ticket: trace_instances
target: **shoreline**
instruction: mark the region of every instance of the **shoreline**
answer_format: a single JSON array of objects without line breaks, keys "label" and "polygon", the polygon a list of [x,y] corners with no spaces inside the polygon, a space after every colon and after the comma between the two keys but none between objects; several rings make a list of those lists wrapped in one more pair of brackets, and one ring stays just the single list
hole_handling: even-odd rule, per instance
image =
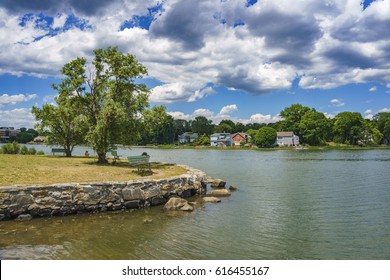
[{"label": "shoreline", "polygon": [[200,170],[184,165],[178,165],[188,170],[184,174],[167,178],[124,181],[96,182],[88,183],[67,183],[63,184],[8,186],[0,187],[0,221],[16,219],[21,220],[29,220],[34,217],[39,217],[58,216],[92,212],[118,211],[124,209],[140,209],[164,204],[172,197],[188,198],[197,194],[202,194],[206,193],[207,179],[206,173]]}]

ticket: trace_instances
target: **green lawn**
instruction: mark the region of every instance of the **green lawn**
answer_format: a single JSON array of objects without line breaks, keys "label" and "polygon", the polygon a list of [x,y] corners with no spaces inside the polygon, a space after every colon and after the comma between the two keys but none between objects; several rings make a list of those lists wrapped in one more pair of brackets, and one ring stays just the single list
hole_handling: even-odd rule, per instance
[{"label": "green lawn", "polygon": [[0,186],[7,186],[23,184],[46,184],[79,182],[94,182],[117,181],[122,181],[142,179],[159,179],[183,174],[187,171],[182,167],[171,164],[151,163],[152,174],[145,172],[144,176],[137,175],[137,167],[130,167],[125,160],[121,160],[115,165],[110,164],[104,165],[97,165],[97,158],[72,157],[68,158],[61,156],[43,156],[21,155],[10,155],[0,154]]}]

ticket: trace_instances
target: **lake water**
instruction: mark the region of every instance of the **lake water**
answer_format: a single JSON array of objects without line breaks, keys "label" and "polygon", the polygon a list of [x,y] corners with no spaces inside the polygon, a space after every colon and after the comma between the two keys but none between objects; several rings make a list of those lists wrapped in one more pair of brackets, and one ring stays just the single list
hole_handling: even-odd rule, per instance
[{"label": "lake water", "polygon": [[[151,160],[185,164],[203,170],[210,176],[224,179],[240,189],[218,204],[208,204],[198,207],[193,213],[169,214],[158,207],[130,212],[117,212],[34,219],[28,222],[6,221],[0,222],[0,259],[390,259],[390,150],[334,151],[281,150],[272,151],[192,150],[172,149],[168,150],[135,148],[131,150],[119,150],[120,156],[137,155],[146,150],[151,156]],[[86,148],[77,148],[75,154],[84,154]],[[49,148],[38,146],[38,150],[44,149],[48,152]]]}]

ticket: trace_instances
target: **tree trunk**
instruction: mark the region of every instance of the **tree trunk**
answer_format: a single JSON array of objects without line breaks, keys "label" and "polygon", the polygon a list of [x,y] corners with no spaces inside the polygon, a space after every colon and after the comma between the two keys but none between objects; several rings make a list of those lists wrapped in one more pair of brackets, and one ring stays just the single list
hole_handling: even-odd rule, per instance
[{"label": "tree trunk", "polygon": [[66,146],[64,148],[66,157],[71,157],[72,155],[72,149],[70,147]]},{"label": "tree trunk", "polygon": [[106,154],[104,153],[105,154],[101,153],[103,154],[98,154],[98,163],[101,164],[106,164],[108,162],[106,158]]}]

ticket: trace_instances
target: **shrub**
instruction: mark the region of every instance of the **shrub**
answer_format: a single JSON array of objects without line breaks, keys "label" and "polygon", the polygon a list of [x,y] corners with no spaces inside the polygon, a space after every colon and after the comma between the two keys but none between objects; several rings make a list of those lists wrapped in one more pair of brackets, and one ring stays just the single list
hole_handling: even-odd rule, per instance
[{"label": "shrub", "polygon": [[257,146],[262,147],[269,147],[273,146],[275,142],[277,137],[277,133],[276,130],[270,127],[262,127],[262,128],[258,130],[255,136],[254,141]]},{"label": "shrub", "polygon": [[18,154],[20,151],[20,145],[16,142],[11,142],[13,143],[8,143],[2,146],[1,148],[3,153],[6,154]]},{"label": "shrub", "polygon": [[42,151],[38,151],[37,154],[38,155],[45,155],[44,151],[40,150]]},{"label": "shrub", "polygon": [[34,147],[30,147],[28,150],[28,154],[31,155],[36,155],[37,153],[36,149]]},{"label": "shrub", "polygon": [[20,154],[25,155],[29,154],[28,153],[28,149],[25,145],[23,146],[22,147],[20,151]]}]

